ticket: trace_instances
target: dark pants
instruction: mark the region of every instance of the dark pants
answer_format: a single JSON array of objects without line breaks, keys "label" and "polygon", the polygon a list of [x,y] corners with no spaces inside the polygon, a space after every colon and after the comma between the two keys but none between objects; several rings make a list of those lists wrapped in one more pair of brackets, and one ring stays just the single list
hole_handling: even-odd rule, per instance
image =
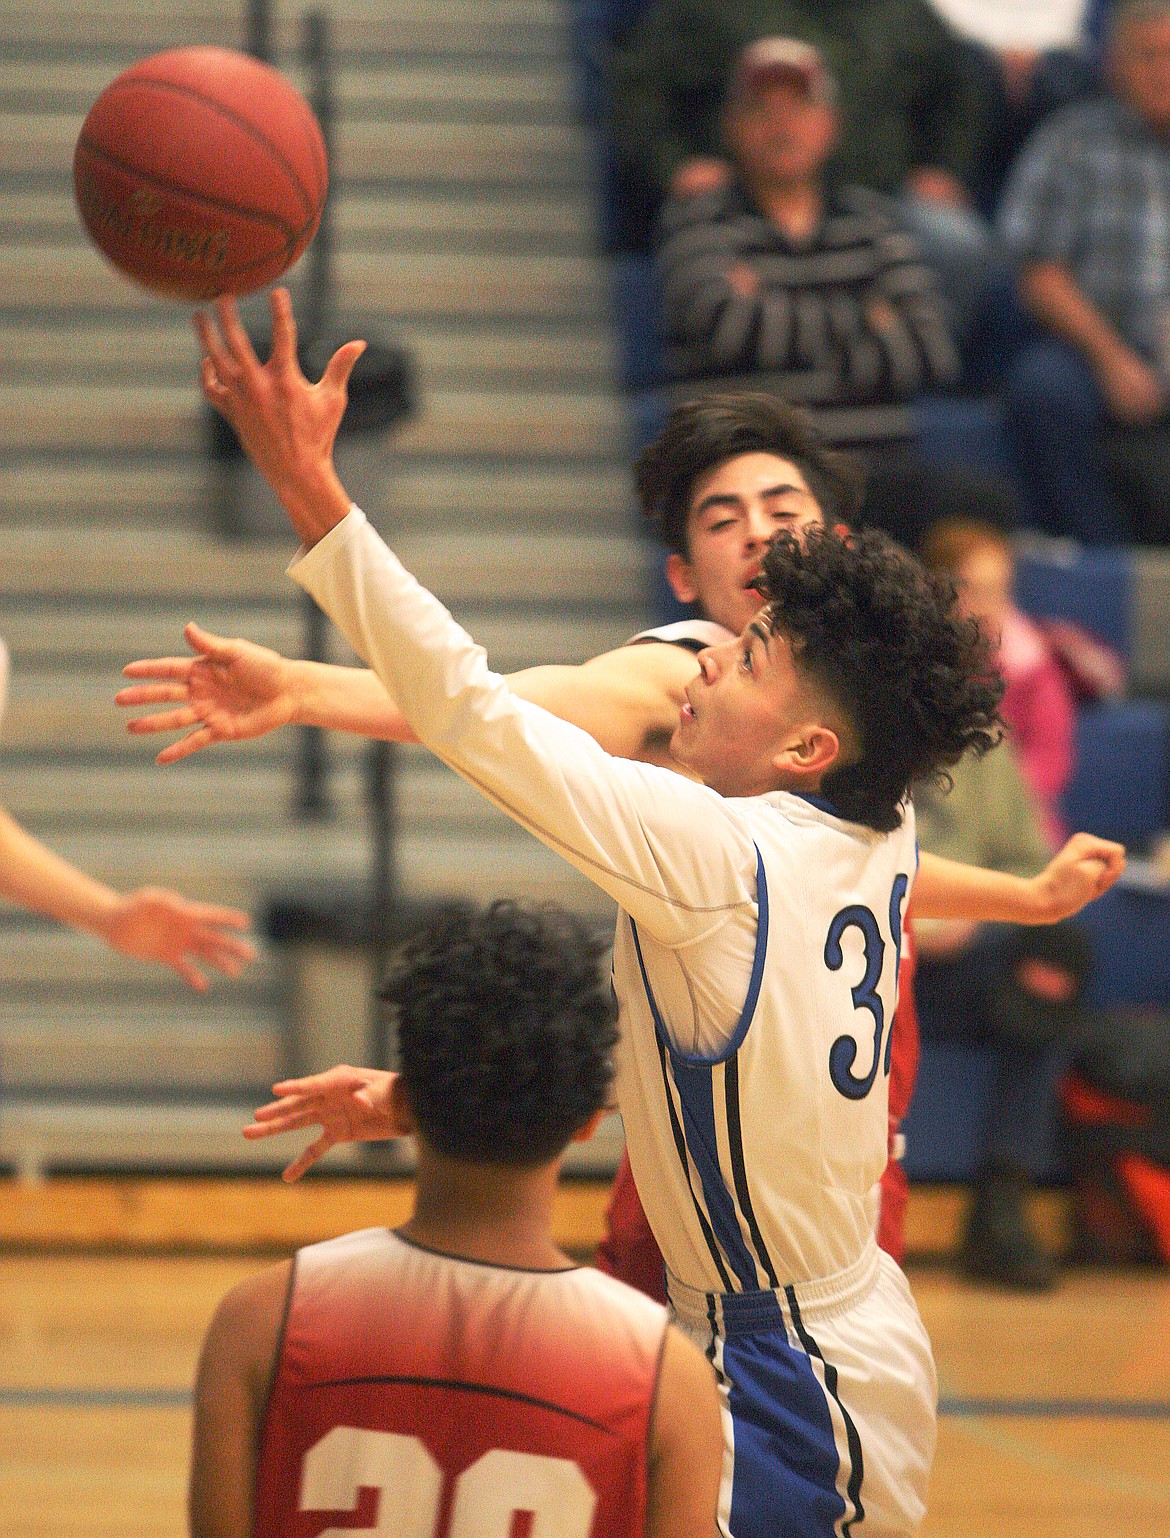
[{"label": "dark pants", "polygon": [[1034,525],[1052,535],[1074,538],[1088,545],[1114,545],[1134,540],[1155,544],[1170,543],[1170,418],[1140,428],[1110,421],[1095,379],[1083,355],[1061,342],[1049,337],[1026,344],[1010,362],[1004,378],[1005,423]]},{"label": "dark pants", "polygon": [[[1088,968],[1087,944],[1072,926],[1058,925],[1044,932],[989,925],[966,950],[953,958],[933,959],[919,956],[915,987],[922,1038],[987,1043],[993,1050],[995,1062],[986,1111],[982,1155],[983,1167],[1017,1170],[1034,1177],[1043,1173],[1049,1155],[1057,1081]],[[1019,983],[1015,969],[1029,954],[1059,967],[1074,981],[1075,991],[1070,1005],[1052,1005],[1030,996]]]}]

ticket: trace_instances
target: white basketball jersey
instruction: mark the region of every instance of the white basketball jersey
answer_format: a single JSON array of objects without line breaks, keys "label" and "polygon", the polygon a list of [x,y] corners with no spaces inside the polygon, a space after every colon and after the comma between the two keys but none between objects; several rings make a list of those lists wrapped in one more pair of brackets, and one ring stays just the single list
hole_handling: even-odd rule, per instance
[{"label": "white basketball jersey", "polygon": [[488,669],[484,653],[408,574],[356,509],[291,569],[385,682],[423,742],[508,813],[613,897],[621,908],[614,951],[614,984],[621,1008],[618,1091],[636,1183],[669,1271],[680,1284],[709,1294],[827,1281],[873,1261],[876,1187],[887,1157],[889,1036],[894,1010],[903,913],[917,862],[912,808],[896,832],[884,835],[840,819],[827,804],[782,791],[731,800],[667,768],[610,757],[585,732],[518,698]]},{"label": "white basketball jersey", "polygon": [[758,853],[757,927],[752,955],[744,956],[738,927],[726,925],[686,949],[663,946],[622,914],[615,939],[614,977],[624,1025],[619,1052],[619,1095],[631,1163],[640,1195],[671,1276],[702,1292],[742,1291],[826,1278],[853,1266],[872,1242],[878,1183],[887,1159],[887,1081],[903,914],[916,860],[912,810],[899,832],[884,837],[841,820],[823,803],[780,792],[736,805],[749,821]]}]

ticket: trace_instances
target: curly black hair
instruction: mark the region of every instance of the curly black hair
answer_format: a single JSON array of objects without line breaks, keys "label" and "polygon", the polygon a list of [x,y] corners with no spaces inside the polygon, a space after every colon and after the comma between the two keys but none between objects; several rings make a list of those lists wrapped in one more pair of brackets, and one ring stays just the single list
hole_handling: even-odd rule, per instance
[{"label": "curly black hair", "polygon": [[857,753],[825,776],[820,789],[844,817],[886,833],[901,824],[903,801],[916,781],[946,780],[946,773],[968,750],[982,756],[1000,740],[1003,725],[997,711],[1004,684],[994,665],[991,644],[976,622],[960,614],[952,582],[927,573],[918,560],[876,529],[851,534],[813,528],[801,542],[782,534],[769,548],[762,565],[769,627],[789,639],[797,669],[842,709],[858,737]]},{"label": "curly black hair", "polygon": [[768,453],[789,461],[801,470],[828,523],[854,521],[860,505],[863,480],[859,467],[848,457],[832,450],[809,415],[780,399],[760,392],[724,391],[705,394],[675,406],[658,436],[640,455],[633,471],[642,513],[661,541],[672,551],[688,557],[688,515],[696,481],[729,460],[750,453]]},{"label": "curly black hair", "polygon": [[473,1163],[530,1166],[549,1162],[609,1099],[617,1009],[607,969],[602,964],[608,948],[570,913],[552,906],[528,907],[500,900],[483,909],[456,903],[441,909],[403,947],[381,993],[396,1018],[402,1079],[421,1132],[434,1148],[449,1157]]}]

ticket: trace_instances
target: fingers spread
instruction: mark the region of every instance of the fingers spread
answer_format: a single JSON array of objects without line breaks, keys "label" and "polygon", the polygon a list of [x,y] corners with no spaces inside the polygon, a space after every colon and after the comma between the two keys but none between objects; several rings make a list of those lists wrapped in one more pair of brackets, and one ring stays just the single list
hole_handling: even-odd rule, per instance
[{"label": "fingers spread", "polygon": [[[202,655],[211,658],[231,656],[232,644],[223,638],[203,629],[194,622],[189,622],[184,629],[184,636],[190,646]],[[187,667],[193,666],[192,660],[187,658]]]},{"label": "fingers spread", "polygon": [[270,292],[270,305],[273,323],[272,360],[282,370],[293,369],[299,371],[296,350],[296,324],[290,294],[286,287],[277,287]]},{"label": "fingers spread", "polygon": [[215,739],[214,734],[208,728],[200,727],[175,743],[160,751],[155,760],[156,764],[165,767],[192,755],[212,743]]},{"label": "fingers spread", "polygon": [[[171,680],[184,681],[189,678],[193,665],[193,659],[186,657],[165,657],[149,659],[137,659],[125,665],[122,670],[124,676],[131,678],[145,678],[157,680]],[[135,703],[127,699],[126,703]]]},{"label": "fingers spread", "polygon": [[246,331],[240,319],[238,307],[234,298],[227,296],[222,296],[216,300],[216,309],[221,331],[232,359],[241,373],[259,368],[259,362]]},{"label": "fingers spread", "polygon": [[[133,734],[155,733],[164,731],[185,730],[195,724],[200,718],[190,706],[185,706],[177,710],[168,711],[132,718],[126,722],[127,730]],[[121,705],[162,703],[166,696],[134,701],[121,700],[115,701]],[[182,698],[185,696],[181,693],[177,697]],[[177,698],[172,694],[170,698]]]},{"label": "fingers spread", "polygon": [[334,1146],[335,1140],[329,1133],[323,1133],[320,1137],[300,1154],[283,1172],[283,1179],[290,1183],[298,1179]]}]

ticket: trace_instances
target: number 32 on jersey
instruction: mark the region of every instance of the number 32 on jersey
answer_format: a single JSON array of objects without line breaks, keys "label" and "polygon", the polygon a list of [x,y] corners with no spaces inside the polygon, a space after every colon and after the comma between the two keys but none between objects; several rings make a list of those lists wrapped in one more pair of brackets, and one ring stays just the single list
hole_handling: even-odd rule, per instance
[{"label": "number 32 on jersey", "polygon": [[[892,1032],[887,1034],[884,1005],[878,990],[887,947],[878,919],[869,907],[854,903],[839,911],[830,924],[824,948],[825,965],[833,972],[840,971],[846,961],[841,940],[849,929],[857,929],[862,935],[864,970],[861,979],[850,988],[854,1010],[868,1012],[873,1022],[873,1054],[868,1072],[859,1077],[853,1071],[858,1055],[858,1042],[852,1034],[843,1034],[833,1041],[829,1056],[829,1070],[832,1083],[839,1093],[851,1100],[860,1100],[869,1094],[876,1079],[880,1062],[884,1074],[889,1075]],[[894,880],[888,908],[888,927],[895,954],[895,980],[900,962],[902,931],[902,911],[909,883],[907,875],[899,874]]]}]

